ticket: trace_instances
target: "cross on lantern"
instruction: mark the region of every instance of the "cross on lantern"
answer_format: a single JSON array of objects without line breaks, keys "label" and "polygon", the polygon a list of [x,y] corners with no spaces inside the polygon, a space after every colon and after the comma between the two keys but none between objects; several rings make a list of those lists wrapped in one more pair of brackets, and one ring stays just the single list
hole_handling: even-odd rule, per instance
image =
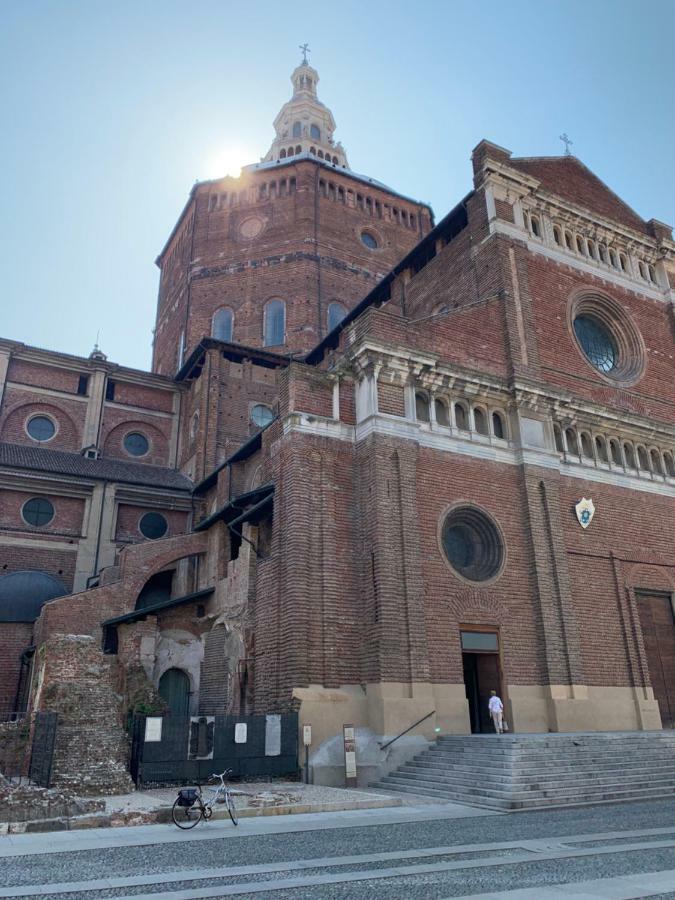
[{"label": "cross on lantern", "polygon": [[299,49],[301,49],[303,56],[302,65],[308,65],[308,61],[307,56],[308,52],[311,52],[308,44],[304,43],[303,45],[299,45]]},{"label": "cross on lantern", "polygon": [[569,139],[565,131],[559,138],[565,145],[565,155],[567,156],[571,155],[569,147],[574,143]]}]

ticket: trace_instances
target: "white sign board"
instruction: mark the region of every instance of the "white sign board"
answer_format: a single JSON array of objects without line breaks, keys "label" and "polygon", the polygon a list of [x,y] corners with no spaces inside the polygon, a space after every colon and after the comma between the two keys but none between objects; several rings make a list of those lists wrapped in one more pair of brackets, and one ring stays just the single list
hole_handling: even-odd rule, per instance
[{"label": "white sign board", "polygon": [[145,721],[145,734],[144,738],[145,742],[160,742],[162,738],[162,717],[147,717]]},{"label": "white sign board", "polygon": [[234,742],[237,744],[245,744],[247,741],[247,723],[235,723]]},{"label": "white sign board", "polygon": [[310,746],[312,742],[311,724],[307,724],[303,726],[303,746]]}]

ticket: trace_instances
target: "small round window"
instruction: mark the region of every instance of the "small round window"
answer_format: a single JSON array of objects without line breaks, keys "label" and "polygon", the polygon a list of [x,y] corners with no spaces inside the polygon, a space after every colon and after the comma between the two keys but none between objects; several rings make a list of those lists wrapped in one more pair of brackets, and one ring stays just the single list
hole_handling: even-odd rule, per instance
[{"label": "small round window", "polygon": [[270,424],[274,417],[274,413],[268,406],[261,404],[256,404],[251,411],[251,421],[258,427],[262,428]]},{"label": "small round window", "polygon": [[128,433],[124,438],[124,448],[130,455],[138,457],[146,455],[149,450],[149,443],[147,439],[143,434],[136,432]]},{"label": "small round window", "polygon": [[163,537],[168,531],[168,523],[164,516],[155,512],[145,513],[141,519],[139,525],[140,532],[148,539],[158,539]]},{"label": "small round window", "polygon": [[54,508],[52,503],[46,498],[32,498],[25,503],[22,510],[22,515],[26,523],[35,527],[42,527],[50,523],[54,517]]},{"label": "small round window", "polygon": [[376,238],[369,232],[362,232],[360,236],[363,244],[368,248],[373,250],[378,248],[378,242]]},{"label": "small round window", "polygon": [[441,540],[444,553],[453,569],[465,579],[475,582],[483,582],[493,578],[499,573],[503,562],[503,545],[499,531],[495,523],[482,511],[472,507],[465,506],[456,508],[449,513],[443,522]]},{"label": "small round window", "polygon": [[604,373],[610,373],[616,368],[618,357],[617,346],[611,333],[599,320],[589,315],[578,315],[574,320],[574,330],[578,341],[586,357],[596,369]]},{"label": "small round window", "polygon": [[26,427],[29,435],[36,441],[45,442],[49,441],[54,435],[56,431],[54,423],[51,419],[46,416],[40,415],[36,415],[29,420]]}]

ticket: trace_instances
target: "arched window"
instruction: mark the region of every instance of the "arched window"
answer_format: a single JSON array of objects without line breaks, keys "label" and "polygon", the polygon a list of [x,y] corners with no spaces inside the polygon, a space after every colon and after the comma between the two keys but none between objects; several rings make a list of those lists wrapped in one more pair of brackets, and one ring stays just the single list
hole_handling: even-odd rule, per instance
[{"label": "arched window", "polygon": [[635,454],[633,446],[627,442],[624,442],[623,448],[624,450],[624,455],[627,467],[633,469],[637,469],[636,463]]},{"label": "arched window", "polygon": [[593,459],[593,448],[592,443],[590,437],[586,432],[582,432],[580,436],[581,450],[583,456],[587,458]]},{"label": "arched window", "polygon": [[599,436],[595,436],[595,444],[597,457],[601,462],[608,463],[607,448],[606,443],[603,437]]},{"label": "arched window", "polygon": [[597,255],[596,251],[596,247],[593,241],[589,239],[587,242],[588,254],[591,258],[595,259]]},{"label": "arched window", "polygon": [[448,407],[444,401],[440,399],[436,399],[434,403],[436,423],[444,427],[450,427],[450,420]]},{"label": "arched window", "polygon": [[532,234],[537,237],[540,237],[541,233],[540,225],[539,220],[536,216],[532,216],[530,220],[530,225]]},{"label": "arched window", "polygon": [[612,463],[622,468],[623,464],[621,454],[620,447],[617,441],[612,439],[610,442],[610,448]]},{"label": "arched window", "polygon": [[221,308],[214,313],[212,321],[212,336],[219,340],[231,342],[233,333],[233,311],[228,308]]},{"label": "arched window", "polygon": [[319,159],[320,158],[323,159],[324,157],[323,151],[320,149],[319,149],[317,154]]},{"label": "arched window", "polygon": [[321,141],[321,133],[320,128],[315,124],[310,125],[310,136],[312,140]]},{"label": "arched window", "polygon": [[622,253],[619,255],[620,267],[622,271],[627,272],[628,270],[628,262],[627,258],[625,254]]},{"label": "arched window", "polygon": [[669,452],[664,452],[663,457],[664,463],[667,475],[671,477],[675,477],[675,464],[673,459],[673,455]]},{"label": "arched window", "polygon": [[577,455],[579,454],[578,444],[577,439],[577,435],[575,429],[570,427],[565,430],[565,437],[567,448],[567,452]]},{"label": "arched window", "polygon": [[605,245],[599,244],[598,248],[600,260],[604,263],[608,263],[607,249]]},{"label": "arched window", "polygon": [[302,126],[300,121],[293,122],[292,133],[292,138],[298,138],[302,136]]},{"label": "arched window", "polygon": [[650,469],[648,456],[645,448],[641,446],[638,446],[637,451],[637,457],[640,470],[641,469],[647,471]]},{"label": "arched window", "polygon": [[297,145],[295,148],[295,153],[296,155],[302,152],[302,149],[300,145]]},{"label": "arched window", "polygon": [[554,440],[556,449],[559,453],[564,454],[564,446],[561,428],[555,423],[553,427],[554,433]]},{"label": "arched window", "polygon": [[660,455],[657,449],[652,449],[650,454],[652,469],[656,474],[663,475],[664,473],[663,467]]},{"label": "arched window", "polygon": [[335,156],[333,156],[332,159],[332,163],[335,165],[339,164],[338,163],[338,158]]},{"label": "arched window", "polygon": [[618,268],[618,261],[616,253],[613,249],[610,249],[609,252],[610,263],[614,268]]},{"label": "arched window", "polygon": [[578,252],[585,255],[586,251],[585,244],[581,236],[577,235],[576,238],[576,247]]},{"label": "arched window", "polygon": [[485,413],[481,408],[475,407],[474,410],[474,420],[475,430],[480,434],[485,435],[489,434],[487,421]]},{"label": "arched window", "polygon": [[280,152],[280,158],[286,158],[286,150],[284,149],[283,148]]},{"label": "arched window", "polygon": [[327,326],[329,331],[332,331],[342,320],[346,314],[346,309],[339,302],[333,302],[329,304],[327,314]]},{"label": "arched window", "polygon": [[554,242],[558,245],[562,245],[562,239],[560,227],[556,225],[553,228],[553,232]]},{"label": "arched window", "polygon": [[316,148],[313,146],[311,146],[310,149],[310,154],[315,155],[316,155]]},{"label": "arched window", "polygon": [[430,405],[428,396],[422,392],[417,391],[415,394],[415,400],[416,420],[422,422],[430,422]]},{"label": "arched window", "polygon": [[565,244],[568,249],[571,250],[573,249],[573,238],[571,233],[567,231],[565,231]]},{"label": "arched window", "polygon": [[285,303],[281,300],[276,299],[268,302],[265,307],[264,314],[264,346],[275,346],[283,344],[285,339]]},{"label": "arched window", "polygon": [[455,420],[457,428],[463,431],[468,431],[468,419],[466,407],[460,403],[456,403],[454,407],[455,416]]},{"label": "arched window", "polygon": [[506,434],[505,421],[501,413],[495,411],[492,414],[492,422],[493,436],[499,439],[506,439]]}]

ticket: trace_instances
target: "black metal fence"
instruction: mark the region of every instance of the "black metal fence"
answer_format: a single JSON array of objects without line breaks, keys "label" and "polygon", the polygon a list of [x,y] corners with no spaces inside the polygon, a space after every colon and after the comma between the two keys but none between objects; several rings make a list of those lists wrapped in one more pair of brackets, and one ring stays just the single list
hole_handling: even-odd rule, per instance
[{"label": "black metal fence", "polygon": [[132,778],[138,787],[145,785],[205,781],[210,774],[231,768],[233,776],[276,776],[294,774],[298,771],[298,718],[296,713],[268,716],[218,716],[184,717],[169,715],[161,717],[135,716],[132,725],[132,746],[130,767]]},{"label": "black metal fence", "polygon": [[0,715],[0,773],[13,782],[29,781],[43,787],[50,786],[57,725],[57,714],[52,712],[36,712],[32,714],[17,712]]}]

